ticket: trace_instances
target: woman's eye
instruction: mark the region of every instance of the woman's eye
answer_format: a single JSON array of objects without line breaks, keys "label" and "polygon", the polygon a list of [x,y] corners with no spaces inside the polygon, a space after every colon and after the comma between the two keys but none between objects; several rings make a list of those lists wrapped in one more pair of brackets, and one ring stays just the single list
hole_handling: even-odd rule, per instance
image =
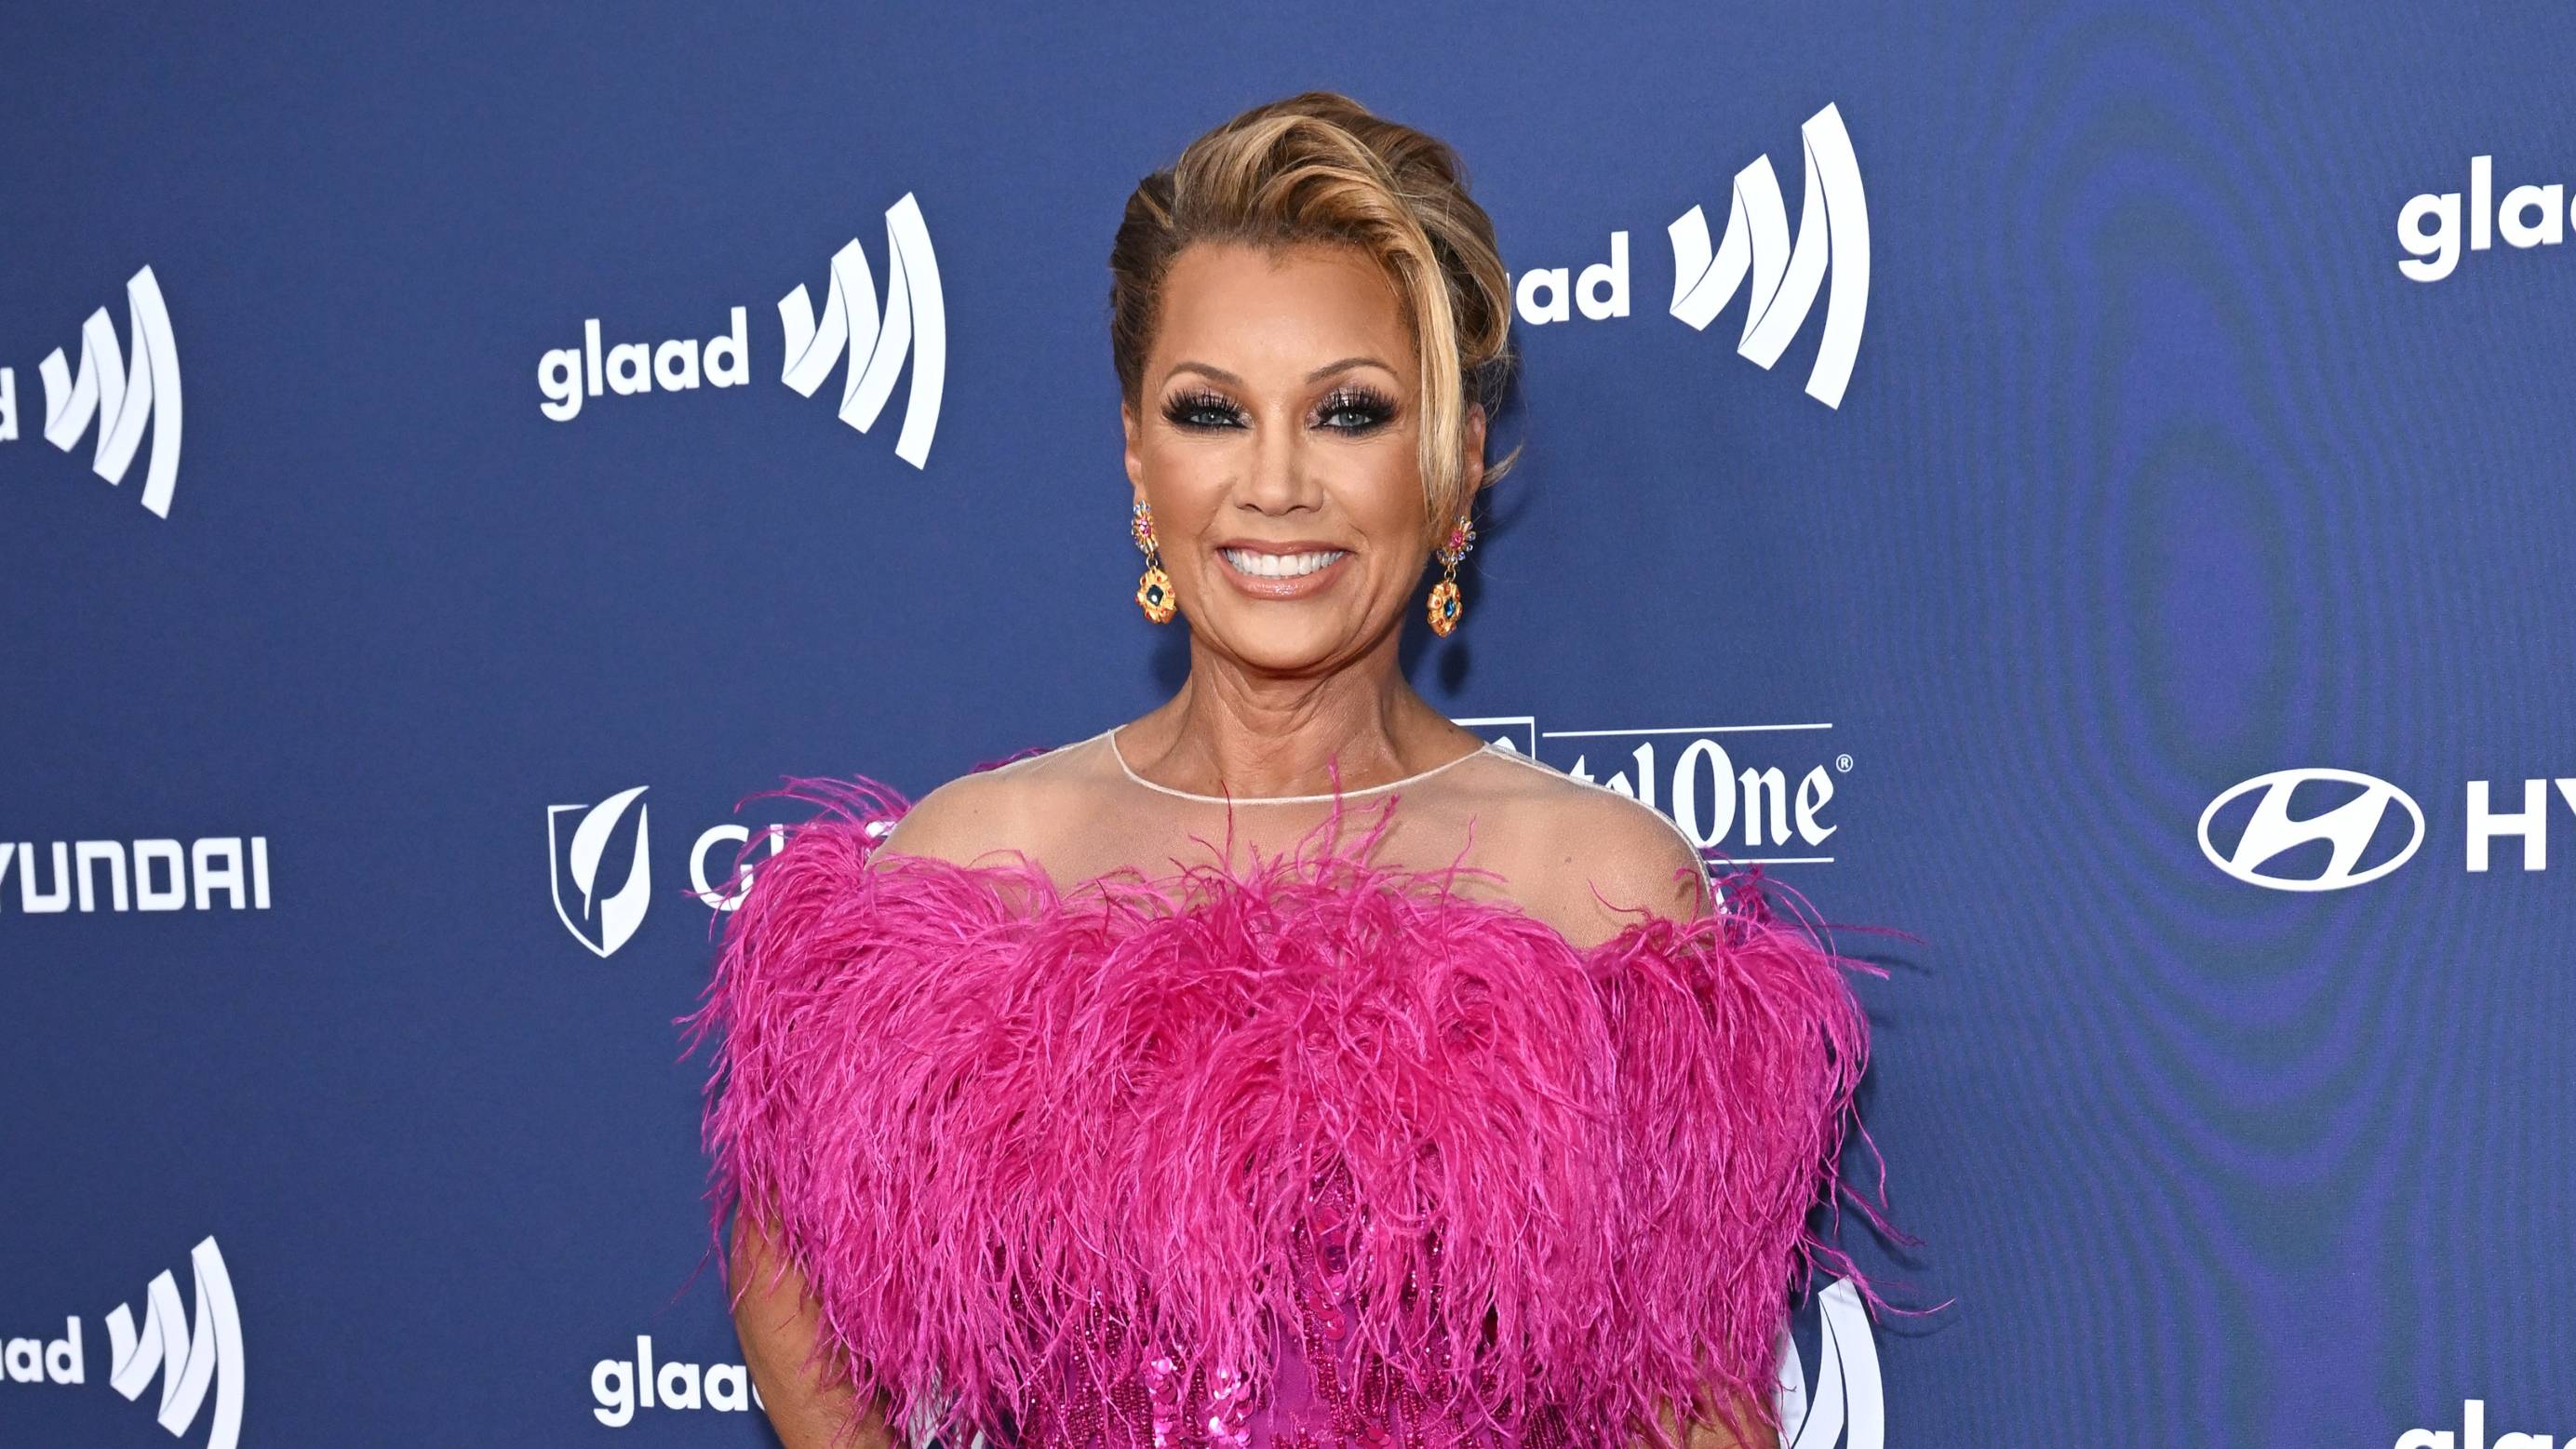
[{"label": "woman's eye", "polygon": [[1366,391],[1338,393],[1326,400],[1320,412],[1326,426],[1334,430],[1357,433],[1369,431],[1385,423],[1392,412],[1392,406],[1384,399]]},{"label": "woman's eye", "polygon": [[1198,429],[1210,429],[1234,426],[1240,421],[1240,413],[1230,402],[1211,394],[1190,394],[1173,398],[1164,409],[1165,418],[1175,426]]}]

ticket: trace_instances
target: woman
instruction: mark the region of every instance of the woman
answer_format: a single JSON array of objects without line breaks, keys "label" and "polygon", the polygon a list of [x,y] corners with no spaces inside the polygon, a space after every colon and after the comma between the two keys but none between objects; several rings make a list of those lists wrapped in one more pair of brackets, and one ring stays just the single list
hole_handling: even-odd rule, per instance
[{"label": "woman", "polygon": [[1253,109],[1199,140],[1132,195],[1113,250],[1113,332],[1146,617],[1187,616],[1191,670],[1174,698],[1127,725],[954,780],[911,805],[873,783],[802,782],[794,793],[832,808],[759,868],[692,1031],[722,1036],[706,1123],[740,1337],[766,1410],[784,1442],[1051,1446],[1772,1444],[1772,1358],[1795,1269],[1832,1254],[1804,1226],[1831,1174],[1866,1042],[1839,960],[1742,893],[1722,902],[1688,840],[1650,808],[1479,741],[1414,694],[1397,667],[1400,630],[1417,608],[1443,636],[1465,616],[1455,577],[1485,465],[1486,420],[1508,362],[1509,294],[1490,228],[1445,145],[1330,93]]}]

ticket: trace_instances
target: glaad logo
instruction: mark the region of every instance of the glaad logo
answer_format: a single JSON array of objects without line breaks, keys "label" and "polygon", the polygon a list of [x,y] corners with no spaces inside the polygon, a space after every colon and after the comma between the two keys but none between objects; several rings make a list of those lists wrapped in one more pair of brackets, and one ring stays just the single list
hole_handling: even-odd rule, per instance
[{"label": "glaad logo", "polygon": [[[148,1283],[142,1325],[138,1332],[130,1305],[119,1304],[107,1318],[111,1353],[110,1386],[128,1400],[138,1400],[157,1374],[162,1382],[156,1421],[172,1436],[184,1436],[195,1422],[211,1386],[215,1397],[206,1449],[236,1449],[242,1420],[244,1392],[243,1335],[228,1273],[214,1238],[208,1235],[191,1250],[195,1306],[193,1325],[183,1307],[174,1275],[165,1269]],[[48,1341],[15,1337],[0,1347],[0,1366],[11,1383],[85,1384],[84,1334],[78,1316],[65,1319],[65,1337]]]},{"label": "glaad logo", "polygon": [[[875,278],[860,242],[853,238],[831,258],[825,306],[818,317],[806,285],[799,284],[776,304],[783,331],[781,381],[801,396],[811,397],[847,355],[846,381],[837,415],[854,430],[868,432],[883,409],[908,358],[912,384],[895,454],[919,469],[926,466],[944,391],[945,355],[944,297],[934,251],[916,199],[909,192],[886,211],[888,267],[882,314]],[[740,386],[751,377],[746,307],[730,308],[730,331],[701,343],[694,339],[620,343],[603,349],[600,319],[584,319],[584,346],[546,351],[537,365],[543,415],[560,423],[577,418],[587,398]]]},{"label": "glaad logo", "polygon": [[[92,471],[112,485],[122,485],[149,426],[153,444],[140,497],[145,509],[166,519],[175,489],[183,430],[183,399],[175,344],[165,303],[152,268],[146,264],[127,281],[130,364],[106,308],[99,308],[82,324],[80,360],[75,374],[59,346],[39,364],[45,400],[44,437],[68,454],[96,422]],[[0,367],[0,442],[17,440],[18,424],[14,369]]]},{"label": "glaad logo", "polygon": [[[1822,334],[1805,391],[1838,409],[1853,370],[1865,324],[1871,257],[1866,198],[1851,142],[1835,105],[1829,103],[1804,123],[1804,193],[1798,231],[1792,241],[1781,190],[1768,156],[1758,156],[1735,174],[1726,231],[1713,246],[1704,210],[1696,205],[1667,226],[1675,266],[1670,314],[1696,330],[1707,329],[1740,291],[1748,301],[1738,352],[1768,370],[1804,326],[1830,272]],[[1630,316],[1628,232],[1610,233],[1610,261],[1586,266],[1577,278],[1568,267],[1533,268],[1520,273],[1513,295],[1520,319],[1533,326],[1569,321],[1576,309],[1591,321]]]},{"label": "glaad logo", "polygon": [[[2339,890],[2381,878],[2413,857],[2426,835],[2425,816],[2412,797],[2394,785],[2363,773],[2334,769],[2289,769],[2258,776],[2225,790],[2202,811],[2197,830],[2202,854],[2228,875],[2251,884],[2281,891]],[[2576,777],[2524,779],[2520,811],[2497,811],[2490,780],[2465,781],[2464,866],[2469,873],[2488,873],[2498,838],[2520,837],[2524,871],[2537,872],[2548,868],[2549,788],[2576,814]],[[2293,795],[2304,786],[2358,788],[2339,804],[2304,817],[2292,814]],[[2317,875],[2293,875],[2273,867],[2275,861],[2300,847],[2318,843],[2331,847],[2326,861]],[[2261,795],[2230,850],[2220,850],[2217,824],[2232,802],[2259,791]],[[2360,864],[2388,831],[2383,827],[2400,811],[2409,828],[2406,842],[2364,869]]]},{"label": "glaad logo", "polygon": [[[2497,233],[2515,249],[2559,245],[2566,239],[2570,205],[2565,185],[2516,185],[2498,202],[2493,199],[2492,156],[2472,156],[2466,215],[2469,251],[2489,250]],[[2399,271],[2412,280],[2428,284],[2449,277],[2460,259],[2463,212],[2460,192],[2418,194],[2404,204],[2398,218],[2398,239],[2410,258],[2398,261]]]},{"label": "glaad logo", "polygon": [[[1837,752],[1827,764],[1813,764],[1794,780],[1779,763],[1738,766],[1724,739],[1731,737],[1784,735],[1804,738],[1834,728],[1830,723],[1539,731],[1532,716],[1464,718],[1455,721],[1540,764],[1542,741],[1576,741],[1574,760],[1562,771],[1576,779],[1600,785],[1666,814],[1701,851],[1723,851],[1733,864],[1825,864],[1835,857],[1818,851],[1840,827],[1822,820],[1836,790],[1834,777],[1854,770],[1852,755]],[[1606,781],[1595,776],[1591,752],[1630,742],[1625,758],[1605,755]]]},{"label": "glaad logo", "polygon": [[1736,172],[1726,232],[1713,251],[1701,207],[1695,206],[1667,228],[1677,264],[1671,314],[1703,331],[1751,276],[1746,323],[1737,351],[1768,370],[1805,320],[1827,270],[1832,276],[1823,333],[1805,391],[1837,409],[1856,359],[1865,316],[1870,266],[1869,234],[1864,194],[1853,150],[1836,107],[1830,103],[1804,123],[1804,194],[1798,236],[1791,247],[1779,185],[1766,154]]},{"label": "glaad logo", "polygon": [[[551,890],[558,918],[575,938],[604,960],[629,942],[640,927],[652,902],[648,807],[640,801],[648,787],[637,785],[593,805],[571,804],[547,806]],[[752,869],[746,862],[740,879],[718,883],[710,878],[709,870],[730,867],[738,850],[752,839],[749,826],[727,823],[705,829],[693,840],[687,866],[693,894],[713,911],[732,912],[750,888]],[[766,825],[767,855],[775,855],[785,845],[785,825]],[[634,824],[631,843],[618,847],[624,823],[631,814]]]},{"label": "glaad logo", "polygon": [[2554,1440],[2551,1435],[2508,1431],[2490,1442],[2487,1438],[2484,1400],[2468,1398],[2462,1405],[2463,1431],[2457,1436],[2448,1429],[2436,1431],[2419,1428],[2407,1431],[2398,1438],[2393,1449],[2550,1449],[2553,1442],[2561,1444],[2576,1443],[2576,1435],[2562,1436]]},{"label": "glaad logo", "polygon": [[852,239],[831,259],[826,307],[818,322],[803,283],[778,302],[786,360],[781,379],[801,396],[811,397],[847,350],[846,386],[837,413],[850,427],[865,433],[886,403],[907,350],[913,357],[913,385],[895,453],[918,468],[925,465],[944,387],[945,332],[943,294],[931,244],[915,200],[909,192],[887,212],[889,271],[885,313],[881,325],[873,276],[859,241]]},{"label": "glaad logo", "polygon": [[592,1366],[590,1381],[596,1403],[593,1413],[601,1424],[614,1428],[630,1424],[638,1407],[739,1412],[765,1406],[742,1364],[726,1363],[707,1365],[675,1360],[656,1365],[650,1335],[638,1335],[632,1360],[601,1359]]},{"label": "glaad logo", "polygon": [[[113,911],[212,910],[219,894],[231,909],[270,909],[267,841],[263,835],[247,838],[247,865],[243,837],[207,837],[184,843],[175,839],[54,841],[41,857],[36,843],[0,841],[0,887],[15,865],[21,913],[40,914],[98,910],[102,901]],[[50,887],[39,887],[39,874],[50,874]]]},{"label": "glaad logo", "polygon": [[[2327,891],[2362,884],[2388,874],[2414,855],[2424,836],[2424,816],[2412,798],[2391,784],[2359,772],[2331,769],[2293,769],[2272,772],[2240,783],[2214,798],[2200,815],[2198,834],[2203,855],[2228,875],[2251,884],[2288,891]],[[2291,799],[2303,783],[2337,781],[2359,786],[2360,792],[2338,806],[2303,819],[2290,815]],[[2211,836],[2211,824],[2228,803],[2257,789],[2264,793],[2231,852],[2222,856]],[[2331,843],[2332,853],[2319,876],[2298,878],[2268,873],[2262,868],[2288,851],[2317,840]],[[2365,870],[2356,870],[2389,811],[2401,806],[2413,825],[2403,849]]]},{"label": "glaad logo", "polygon": [[228,1274],[214,1239],[209,1235],[192,1250],[196,1308],[193,1332],[182,1310],[174,1276],[165,1269],[148,1284],[144,1322],[138,1335],[128,1306],[120,1304],[107,1319],[113,1360],[111,1385],[128,1400],[137,1399],[158,1371],[163,1381],[158,1422],[175,1437],[189,1431],[211,1380],[216,1396],[207,1449],[234,1449],[239,1437],[243,1400],[243,1337]]},{"label": "glaad logo", "polygon": [[1884,1400],[1878,1361],[1865,1310],[1855,1287],[1848,1280],[1837,1279],[1818,1295],[1820,1328],[1818,1388],[1811,1402],[1794,1341],[1784,1329],[1780,1341],[1777,1402],[1784,1449],[1883,1449],[1885,1426]]}]

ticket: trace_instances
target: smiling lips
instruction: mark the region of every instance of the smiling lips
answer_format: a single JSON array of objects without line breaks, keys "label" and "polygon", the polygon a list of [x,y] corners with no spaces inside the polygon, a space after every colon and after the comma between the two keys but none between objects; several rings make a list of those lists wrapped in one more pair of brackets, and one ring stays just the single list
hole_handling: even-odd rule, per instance
[{"label": "smiling lips", "polygon": [[1272,551],[1229,545],[1216,550],[1228,567],[1223,571],[1240,589],[1256,597],[1277,599],[1302,597],[1322,589],[1338,574],[1332,567],[1349,554],[1347,550],[1315,546],[1288,551]]}]

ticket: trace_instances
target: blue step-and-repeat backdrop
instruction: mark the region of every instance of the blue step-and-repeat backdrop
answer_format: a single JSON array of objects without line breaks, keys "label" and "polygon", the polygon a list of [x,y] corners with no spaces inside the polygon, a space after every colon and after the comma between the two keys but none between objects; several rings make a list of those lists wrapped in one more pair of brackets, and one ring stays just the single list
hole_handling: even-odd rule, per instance
[{"label": "blue step-and-repeat backdrop", "polygon": [[1246,105],[1327,87],[1456,144],[1513,269],[1522,387],[1496,438],[1529,451],[1490,501],[1461,633],[1409,649],[1416,686],[1492,738],[1650,801],[1708,845],[1796,885],[1830,920],[1903,927],[1862,989],[1878,1035],[1866,1113],[1911,1250],[1845,1225],[1864,1267],[1929,1316],[1860,1318],[1828,1291],[1791,1335],[1799,1449],[2029,1445],[2530,1449],[2576,1434],[2576,257],[2576,17],[2560,5],[2136,4],[900,8],[472,4],[19,8],[0,66],[0,1444],[106,1446],[766,1444],[704,1243],[699,1086],[673,1025],[704,985],[732,852],[790,817],[747,797],[791,774],[868,774],[908,790],[1145,712],[1178,684],[1183,647],[1138,617],[1105,314],[1109,239],[1132,184]]}]

